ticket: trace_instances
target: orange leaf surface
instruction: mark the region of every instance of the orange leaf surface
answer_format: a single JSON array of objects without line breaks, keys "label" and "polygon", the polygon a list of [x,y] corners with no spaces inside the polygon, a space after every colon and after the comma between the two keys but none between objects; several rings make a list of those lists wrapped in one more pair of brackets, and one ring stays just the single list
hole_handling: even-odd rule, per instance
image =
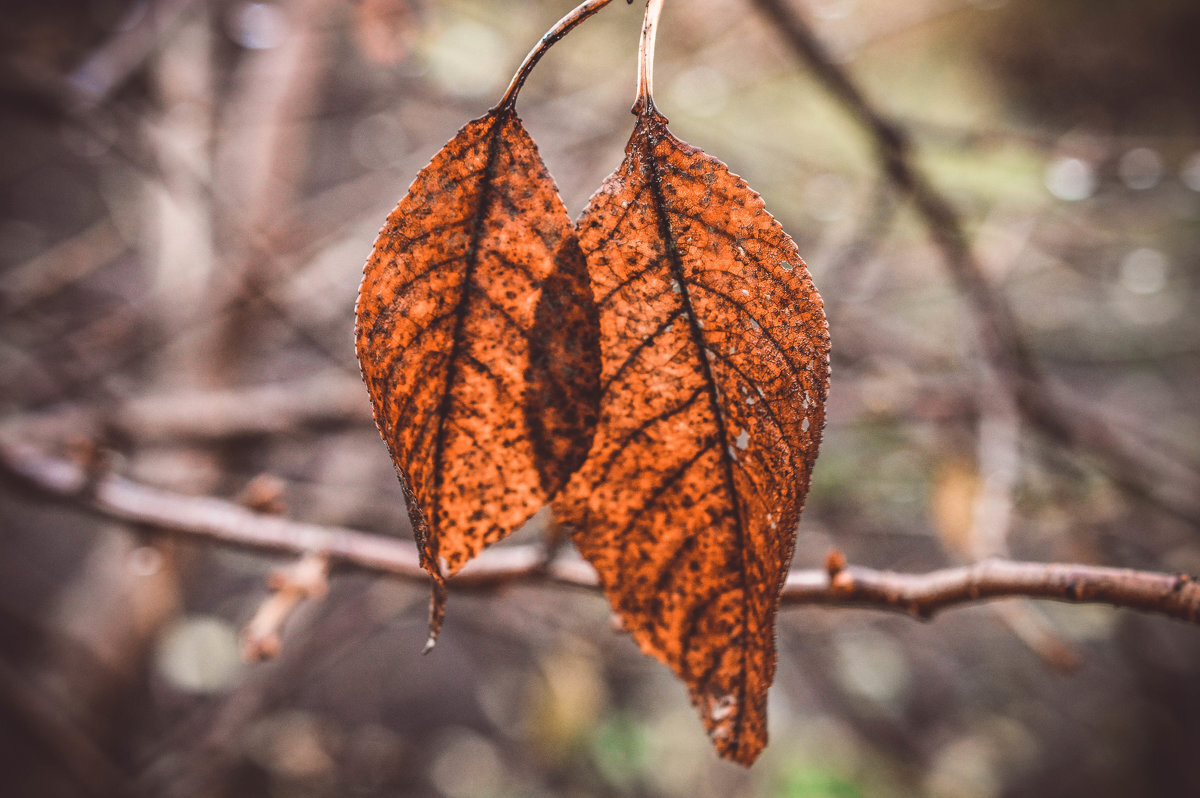
[{"label": "orange leaf surface", "polygon": [[512,107],[515,90],[494,110],[465,126],[421,172],[382,228],[366,267],[357,306],[356,347],[377,420],[405,489],[423,563],[436,582],[431,634],[440,626],[444,575],[452,575],[485,546],[507,536],[550,500],[584,459],[594,424],[599,364],[596,319],[584,261],[570,220],[536,148]]},{"label": "orange leaf surface", "polygon": [[752,763],[766,742],[766,695],[775,670],[774,621],[824,423],[829,341],[822,303],[795,246],[750,188],[721,162],[673,137],[648,98],[643,105],[623,163],[599,190],[577,224],[600,315],[603,390],[599,424],[587,462],[572,481],[558,511],[575,527],[575,544],[597,570],[606,594],[643,651],[665,662],[683,679],[720,754],[745,764]]}]

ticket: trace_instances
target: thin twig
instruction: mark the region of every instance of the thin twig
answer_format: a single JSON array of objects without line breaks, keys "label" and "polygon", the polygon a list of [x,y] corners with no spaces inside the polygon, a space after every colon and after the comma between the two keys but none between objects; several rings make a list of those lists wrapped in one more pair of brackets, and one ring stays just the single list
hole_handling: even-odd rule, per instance
[{"label": "thin twig", "polygon": [[91,54],[65,79],[64,85],[70,89],[70,99],[78,110],[89,110],[100,105],[142,67],[147,60],[160,48],[164,46],[177,22],[196,2],[192,0],[161,0],[140,11],[141,17],[135,25],[116,34]]},{"label": "thin twig", "polygon": [[612,0],[586,0],[563,17],[549,30],[544,34],[527,55],[515,74],[496,108],[514,107],[518,95],[532,70],[549,49],[568,34],[575,28],[609,4]]},{"label": "thin twig", "polygon": [[277,656],[282,647],[282,630],[289,617],[307,600],[323,598],[328,592],[327,578],[329,565],[328,557],[315,553],[306,553],[290,566],[273,572],[269,580],[272,593],[260,606],[242,633],[243,656],[249,661],[262,661]]},{"label": "thin twig", "polygon": [[881,168],[891,182],[910,199],[959,289],[975,309],[983,350],[1011,393],[1022,416],[1049,438],[1094,456],[1117,485],[1200,527],[1200,477],[1152,450],[1137,445],[1098,416],[1082,411],[1051,386],[1022,334],[1016,315],[1004,295],[991,283],[970,245],[962,219],[952,203],[934,186],[916,165],[913,146],[907,132],[875,107],[845,69],[838,64],[801,15],[785,0],[753,0],[801,61],[872,137]]},{"label": "thin twig", "polygon": [[[51,500],[73,503],[92,513],[227,546],[295,555],[320,554],[332,565],[422,582],[428,578],[413,543],[340,527],[319,526],[255,513],[231,502],[209,497],[192,497],[145,486],[116,475],[94,475],[75,463],[49,456],[27,445],[0,442],[0,478]],[[994,598],[1020,596],[1132,608],[1200,624],[1200,582],[1186,575],[1148,572],[1077,564],[1048,564],[993,560],[921,574],[905,574],[844,565],[844,560],[833,557],[826,569],[792,570],[781,597],[787,605],[817,605],[899,610],[925,619],[940,609]],[[449,581],[455,588],[492,589],[508,584],[543,582],[593,589],[598,585],[594,571],[580,559],[559,557],[547,563],[543,546],[525,545],[495,548],[472,562]]]}]

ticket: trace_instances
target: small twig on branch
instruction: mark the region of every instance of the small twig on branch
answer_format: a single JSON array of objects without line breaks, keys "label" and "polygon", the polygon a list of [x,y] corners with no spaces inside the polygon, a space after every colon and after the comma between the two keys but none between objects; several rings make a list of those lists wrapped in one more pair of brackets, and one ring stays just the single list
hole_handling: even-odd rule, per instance
[{"label": "small twig on branch", "polygon": [[[0,479],[51,500],[72,503],[92,513],[227,546],[294,555],[320,554],[329,564],[412,580],[427,580],[413,543],[340,527],[319,526],[255,513],[234,503],[215,498],[187,496],[142,485],[113,474],[96,478],[78,464],[48,456],[30,447],[0,441]],[[1136,609],[1200,624],[1200,582],[1186,575],[1145,572],[1087,565],[1027,563],[996,559],[922,574],[903,574],[845,565],[844,558],[831,557],[825,568],[791,571],[783,592],[783,603],[897,610],[925,619],[941,609],[995,598],[1021,596],[1077,603],[1099,603]],[[495,548],[473,561],[449,582],[457,588],[493,589],[507,584],[541,582],[596,589],[596,575],[582,559],[559,557],[547,563],[543,546],[527,545]]]},{"label": "small twig on branch", "polygon": [[282,629],[287,620],[305,600],[324,598],[328,591],[328,579],[329,559],[322,554],[307,553],[290,566],[273,572],[268,581],[273,592],[260,606],[242,632],[243,656],[249,661],[258,661],[274,658],[282,648]]},{"label": "small twig on branch", "polygon": [[898,189],[909,197],[956,284],[974,308],[984,353],[999,373],[1025,419],[1051,439],[1094,456],[1116,484],[1194,524],[1200,525],[1200,477],[1161,454],[1119,434],[1107,421],[1064,401],[1059,391],[1053,390],[1022,334],[1017,317],[1004,295],[992,284],[971,247],[961,217],[953,205],[915,164],[914,148],[906,131],[874,106],[845,69],[838,64],[801,15],[787,0],[753,0],[801,61],[871,136],[883,172]]}]

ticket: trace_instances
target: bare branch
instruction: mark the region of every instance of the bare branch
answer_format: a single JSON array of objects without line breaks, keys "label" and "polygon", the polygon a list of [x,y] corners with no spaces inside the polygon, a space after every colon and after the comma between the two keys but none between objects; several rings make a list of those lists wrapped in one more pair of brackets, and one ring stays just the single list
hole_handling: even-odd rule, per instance
[{"label": "bare branch", "polygon": [[784,604],[808,604],[897,610],[924,619],[943,609],[995,598],[1020,597],[1048,599],[1074,603],[1099,603],[1156,613],[1200,624],[1200,582],[1186,574],[1167,574],[1088,565],[1021,562],[1002,559],[989,559],[971,565],[918,574],[899,573],[852,566],[833,571],[792,571],[783,591]]},{"label": "bare branch", "polygon": [[983,351],[1013,397],[1022,416],[1049,438],[1095,457],[1115,483],[1195,525],[1200,525],[1200,475],[1152,448],[1138,444],[1101,417],[1065,400],[1061,391],[1050,384],[1020,330],[1018,319],[1006,297],[991,282],[971,247],[962,219],[954,206],[916,165],[913,146],[906,130],[875,107],[845,69],[839,65],[799,13],[785,0],[753,0],[791,49],[838,102],[860,123],[873,140],[881,170],[898,189],[909,197],[958,288],[975,309]]},{"label": "bare branch", "polygon": [[282,382],[215,390],[178,390],[137,396],[99,408],[79,406],[58,407],[0,421],[0,429],[18,437],[50,440],[82,435],[110,435],[142,443],[219,441],[234,438],[291,434],[316,427],[358,425],[369,429],[373,424],[368,403],[364,401],[361,379],[336,372],[324,372],[314,376]]},{"label": "bare branch", "polygon": [[[52,500],[71,502],[92,513],[227,546],[294,555],[321,555],[333,566],[347,567],[405,579],[426,581],[413,543],[340,527],[319,526],[256,513],[228,501],[207,497],[193,497],[148,487],[112,474],[94,475],[78,464],[46,455],[29,446],[0,442],[0,479]],[[1029,563],[997,559],[920,574],[905,574],[844,565],[844,559],[832,556],[828,568],[791,571],[782,594],[785,605],[814,605],[899,610],[925,619],[941,609],[996,598],[1021,596],[1077,603],[1099,603],[1136,609],[1200,624],[1200,583],[1194,577],[1087,565]],[[526,545],[495,548],[469,564],[449,582],[459,588],[488,589],[516,582],[543,582],[593,589],[598,585],[593,569],[579,558],[558,557],[548,562],[542,546]]]},{"label": "bare branch", "polygon": [[64,84],[70,91],[69,98],[74,109],[85,111],[100,105],[117,89],[122,85],[161,47],[178,20],[195,4],[195,0],[161,0],[152,4],[136,24],[107,40],[65,79]]}]

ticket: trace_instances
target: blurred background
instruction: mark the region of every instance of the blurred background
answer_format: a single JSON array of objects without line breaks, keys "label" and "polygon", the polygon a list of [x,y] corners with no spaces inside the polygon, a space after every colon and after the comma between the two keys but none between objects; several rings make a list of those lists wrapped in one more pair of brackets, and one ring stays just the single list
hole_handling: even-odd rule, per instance
[{"label": "blurred background", "polygon": [[[897,796],[1200,796],[1200,628],[1104,607],[1010,601],[949,611],[927,624],[875,612],[790,607],[781,611],[769,749],[750,771],[717,760],[680,684],[615,631],[601,596],[536,585],[453,597],[438,649],[423,658],[428,587],[360,574],[335,574],[328,597],[308,604],[286,625],[281,656],[261,665],[242,661],[237,634],[267,594],[266,575],[284,560],[224,549],[91,516],[0,479],[0,783],[11,796]],[[723,159],[755,188],[798,243],[827,302],[834,349],[828,424],[794,564],[814,568],[835,545],[857,564],[919,572],[994,555],[1200,573],[1200,524],[1185,501],[1200,472],[1200,6],[1188,0],[787,0],[882,112],[912,135],[918,166],[963,215],[975,254],[1012,306],[1035,354],[1062,395],[1171,467],[1143,475],[1183,504],[1137,496],[1108,477],[1103,452],[1077,451],[1028,423],[980,353],[977,314],[955,289],[927,228],[887,180],[867,134],[819,84],[752,0],[672,0],[664,12],[656,74],[659,104],[679,136]],[[352,339],[353,298],[376,232],[415,174],[458,128],[496,101],[522,56],[573,0],[42,0],[6,3],[0,35],[0,436],[64,457],[102,456],[114,471],[151,486],[236,500],[299,520],[409,536],[400,490],[359,380]],[[630,129],[641,6],[616,2],[550,52],[527,84],[519,107],[574,214],[619,160]]]}]

